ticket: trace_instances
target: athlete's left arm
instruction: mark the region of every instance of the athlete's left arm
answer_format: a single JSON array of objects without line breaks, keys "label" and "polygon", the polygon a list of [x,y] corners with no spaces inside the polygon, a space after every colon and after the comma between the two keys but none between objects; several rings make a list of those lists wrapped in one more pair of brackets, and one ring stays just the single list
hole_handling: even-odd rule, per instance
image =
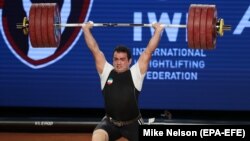
[{"label": "athlete's left arm", "polygon": [[138,62],[141,74],[145,74],[148,68],[148,65],[151,58],[151,56],[154,51],[157,47],[159,43],[161,38],[161,34],[164,28],[163,24],[158,23],[154,23],[153,26],[154,30],[155,29],[154,33],[149,42],[146,48],[141,55],[138,60]]}]

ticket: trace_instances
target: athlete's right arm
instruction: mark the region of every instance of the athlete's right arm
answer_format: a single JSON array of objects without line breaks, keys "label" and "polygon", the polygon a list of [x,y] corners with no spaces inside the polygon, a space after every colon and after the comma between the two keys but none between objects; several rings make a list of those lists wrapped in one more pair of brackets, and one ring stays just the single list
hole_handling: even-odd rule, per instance
[{"label": "athlete's right arm", "polygon": [[82,27],[83,32],[84,34],[84,38],[86,43],[88,47],[92,53],[95,60],[96,68],[99,74],[101,74],[103,71],[104,66],[106,61],[106,59],[104,55],[100,49],[96,41],[91,32],[91,28],[93,27],[93,22],[89,22],[85,24]]}]

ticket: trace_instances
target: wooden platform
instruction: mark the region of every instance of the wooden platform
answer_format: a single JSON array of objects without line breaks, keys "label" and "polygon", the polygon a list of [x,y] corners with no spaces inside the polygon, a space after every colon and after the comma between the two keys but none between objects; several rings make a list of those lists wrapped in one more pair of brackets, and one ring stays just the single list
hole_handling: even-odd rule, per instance
[{"label": "wooden platform", "polygon": [[[0,133],[0,140],[3,141],[91,141],[91,138],[92,134],[90,133],[14,133],[8,132],[6,133]],[[126,139],[122,138],[117,141],[126,141]]]}]

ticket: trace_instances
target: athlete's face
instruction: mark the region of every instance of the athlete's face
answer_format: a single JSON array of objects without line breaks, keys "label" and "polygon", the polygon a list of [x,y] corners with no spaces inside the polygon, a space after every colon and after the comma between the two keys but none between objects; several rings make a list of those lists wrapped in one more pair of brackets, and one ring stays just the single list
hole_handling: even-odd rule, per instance
[{"label": "athlete's face", "polygon": [[113,64],[115,71],[119,73],[124,72],[129,69],[129,67],[131,63],[131,59],[128,59],[127,53],[123,52],[116,52],[115,50],[113,58]]}]

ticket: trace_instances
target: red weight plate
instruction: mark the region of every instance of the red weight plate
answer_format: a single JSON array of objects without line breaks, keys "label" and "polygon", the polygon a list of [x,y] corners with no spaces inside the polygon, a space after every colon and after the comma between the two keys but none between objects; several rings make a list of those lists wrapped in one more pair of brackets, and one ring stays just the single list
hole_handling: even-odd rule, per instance
[{"label": "red weight plate", "polygon": [[194,35],[193,33],[194,37],[194,47],[197,49],[199,49],[201,45],[200,42],[200,30],[201,14],[201,6],[199,5],[198,4],[195,8],[195,12],[194,16],[195,14],[194,23],[193,29],[194,27],[193,31],[194,29]]},{"label": "red weight plate", "polygon": [[58,47],[60,43],[61,35],[61,29],[54,26],[54,24],[59,24],[61,23],[61,19],[58,7],[56,3],[51,3],[49,7],[48,14],[48,35],[50,46],[51,47]]},{"label": "red weight plate", "polygon": [[201,49],[206,49],[206,29],[207,15],[207,8],[208,10],[207,6],[203,6],[205,7],[202,7],[201,15],[200,28],[200,41]]},{"label": "red weight plate", "polygon": [[194,26],[195,6],[194,4],[191,4],[189,8],[188,17],[188,21],[187,26],[188,30],[187,28],[188,36],[188,45],[190,48],[194,48]]},{"label": "red weight plate", "polygon": [[42,6],[42,12],[41,23],[41,27],[42,31],[41,29],[42,39],[43,47],[49,47],[48,31],[48,11],[49,7],[48,9],[48,4],[44,3]]},{"label": "red weight plate", "polygon": [[36,38],[37,46],[33,46],[36,47],[41,47],[43,46],[42,35],[42,29],[41,25],[42,19],[42,5],[40,4],[38,5],[37,5],[36,9],[35,18],[35,22]]},{"label": "red weight plate", "polygon": [[216,6],[214,5],[210,6],[209,7],[207,13],[207,21],[206,28],[207,26],[206,31],[207,29],[206,34],[206,45],[208,49],[214,49],[216,44],[216,27],[217,13]]},{"label": "red weight plate", "polygon": [[31,45],[34,47],[38,46],[36,40],[36,34],[35,21],[35,17],[36,9],[37,5],[36,4],[32,4],[29,12],[29,33]]}]

